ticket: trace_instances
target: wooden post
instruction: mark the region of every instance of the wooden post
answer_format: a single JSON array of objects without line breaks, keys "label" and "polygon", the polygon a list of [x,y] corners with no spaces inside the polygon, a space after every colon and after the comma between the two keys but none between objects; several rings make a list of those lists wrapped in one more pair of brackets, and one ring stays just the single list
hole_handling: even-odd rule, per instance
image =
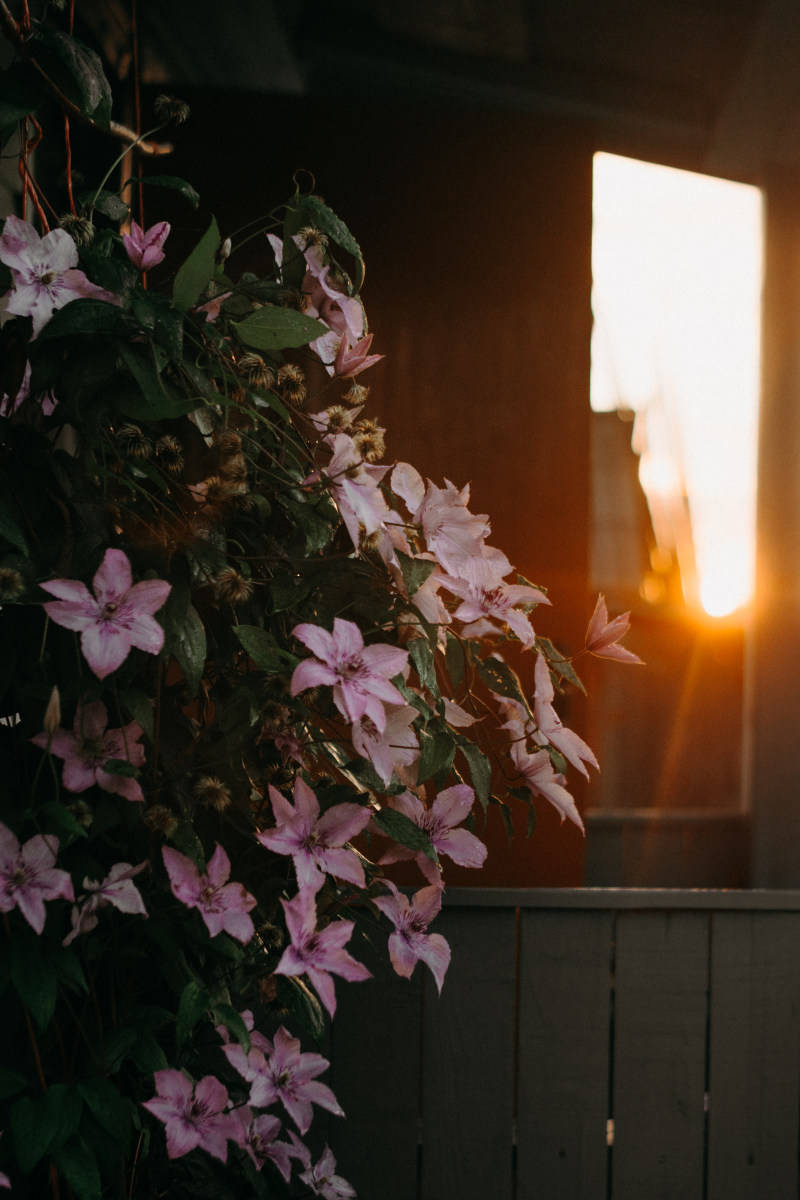
[{"label": "wooden post", "polygon": [[766,244],[763,310],[762,385],[759,457],[756,594],[752,656],[747,684],[752,734],[750,788],[752,815],[752,885],[756,887],[800,887],[800,756],[797,749],[800,724],[800,404],[800,179],[774,174],[766,185]]}]

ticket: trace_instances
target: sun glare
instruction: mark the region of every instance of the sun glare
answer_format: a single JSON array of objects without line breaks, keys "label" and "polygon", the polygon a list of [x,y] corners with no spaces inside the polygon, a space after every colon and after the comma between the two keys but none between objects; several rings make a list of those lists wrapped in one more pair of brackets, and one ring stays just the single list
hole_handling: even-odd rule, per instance
[{"label": "sun glare", "polygon": [[708,614],[722,616],[746,605],[751,598],[754,568],[756,458],[762,262],[762,198],[758,188],[602,153],[594,158],[592,407],[600,412],[621,407],[635,411],[634,444],[640,455],[640,479],[649,501],[659,546],[682,557],[676,530],[688,505],[692,547],[680,565],[688,601],[701,604]]}]

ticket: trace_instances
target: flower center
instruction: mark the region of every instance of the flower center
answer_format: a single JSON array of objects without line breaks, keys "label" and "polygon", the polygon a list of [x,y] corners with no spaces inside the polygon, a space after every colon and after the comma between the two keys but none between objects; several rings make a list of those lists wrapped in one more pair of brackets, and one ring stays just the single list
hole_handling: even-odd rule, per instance
[{"label": "flower center", "polygon": [[341,679],[346,681],[355,679],[361,676],[365,673],[365,667],[363,661],[359,655],[355,655],[350,659],[338,664],[336,670]]},{"label": "flower center", "polygon": [[95,765],[102,763],[108,756],[102,736],[97,738],[85,738],[81,741],[78,752],[81,758],[88,763]]},{"label": "flower center", "polygon": [[115,602],[108,602],[104,607],[104,615],[108,617],[112,616],[118,609],[119,605]]}]

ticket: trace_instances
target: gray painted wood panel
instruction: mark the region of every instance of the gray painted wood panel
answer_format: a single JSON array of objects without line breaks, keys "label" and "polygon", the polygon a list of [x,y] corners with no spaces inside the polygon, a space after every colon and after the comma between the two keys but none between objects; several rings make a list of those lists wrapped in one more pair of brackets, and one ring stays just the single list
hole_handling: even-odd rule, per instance
[{"label": "gray painted wood panel", "polygon": [[433,927],[450,941],[453,957],[440,998],[426,968],[423,1038],[423,1144],[421,1200],[442,1200],[446,1197],[470,1200],[512,1200],[512,1135],[515,1043],[515,982],[516,926],[514,909],[500,911],[456,910],[443,912]]},{"label": "gray painted wood panel", "polygon": [[612,1192],[614,1200],[704,1200],[704,1107],[708,966],[708,918],[704,913],[618,913],[616,931],[614,1021]]},{"label": "gray painted wood panel", "polygon": [[607,1152],[606,1134],[609,1111],[609,1054],[613,917],[610,911],[526,911],[522,913],[520,954],[519,1067],[517,1127],[517,1200],[606,1200]]},{"label": "gray painted wood panel", "polygon": [[798,1130],[800,1122],[800,915],[787,913],[721,914],[714,917],[712,948],[712,1002],[710,1022],[710,1056],[709,1171],[708,1200],[761,1200],[765,1197],[797,1197],[800,1193],[798,1173]]}]

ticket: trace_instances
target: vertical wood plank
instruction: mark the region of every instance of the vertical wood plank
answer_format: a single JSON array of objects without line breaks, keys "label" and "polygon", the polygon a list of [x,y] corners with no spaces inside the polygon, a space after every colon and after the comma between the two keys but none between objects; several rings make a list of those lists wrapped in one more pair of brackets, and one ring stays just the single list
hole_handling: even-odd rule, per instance
[{"label": "vertical wood plank", "polygon": [[708,1200],[761,1200],[765,1197],[797,1197],[800,1193],[798,1170],[798,1134],[800,1110],[800,913],[716,913],[713,920],[708,1187]]},{"label": "vertical wood plank", "polygon": [[518,1157],[516,1200],[605,1200],[607,1165],[606,1125],[609,1105],[609,1053],[613,914],[609,911],[527,911],[523,912],[520,945],[519,1070],[517,1123]]},{"label": "vertical wood plank", "polygon": [[620,912],[617,917],[615,968],[612,1189],[614,1200],[702,1200],[704,1187],[704,1106],[708,972],[708,915],[688,912]]},{"label": "vertical wood plank", "polygon": [[514,1067],[516,923],[514,908],[445,910],[436,921],[436,930],[448,938],[453,957],[440,998],[426,968],[423,1040],[423,1139],[421,1200],[441,1200],[452,1197],[467,1200],[512,1200],[512,1135]]},{"label": "vertical wood plank", "polygon": [[348,984],[337,980],[337,1010],[331,1026],[331,1061],[330,1084],[346,1116],[346,1120],[330,1119],[330,1144],[337,1161],[337,1170],[365,1200],[412,1200],[417,1194],[422,994],[421,972],[418,968],[410,981],[396,975],[389,961],[385,932],[376,932],[372,942],[353,944],[353,953],[374,975],[364,983]]}]

